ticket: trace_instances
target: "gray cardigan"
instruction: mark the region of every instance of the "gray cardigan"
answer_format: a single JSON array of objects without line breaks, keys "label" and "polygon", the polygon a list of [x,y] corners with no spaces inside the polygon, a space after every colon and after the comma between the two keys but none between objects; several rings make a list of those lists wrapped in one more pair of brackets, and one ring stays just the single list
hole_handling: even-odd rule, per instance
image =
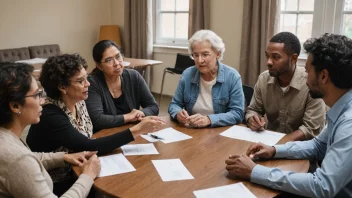
[{"label": "gray cardigan", "polygon": [[[116,108],[113,100],[110,93],[107,85],[105,79],[103,72],[98,70],[89,75],[88,79],[90,83],[88,98],[85,102],[87,106],[88,112],[93,124],[94,131],[98,131],[102,129],[115,127],[120,126],[124,124],[124,120],[123,115],[117,115]],[[124,70],[121,76],[122,92],[125,96],[130,111],[133,109],[140,109],[140,105],[143,109],[142,110],[146,116],[157,115],[159,114],[159,108],[145,81],[141,75],[135,70],[130,69],[124,69]]]}]

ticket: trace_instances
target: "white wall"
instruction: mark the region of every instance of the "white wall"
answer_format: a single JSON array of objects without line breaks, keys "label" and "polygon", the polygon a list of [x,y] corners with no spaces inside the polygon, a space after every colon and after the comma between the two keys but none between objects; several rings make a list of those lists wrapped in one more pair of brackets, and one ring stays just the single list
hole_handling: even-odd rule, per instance
[{"label": "white wall", "polygon": [[67,53],[72,53],[76,52],[82,55],[87,61],[90,67],[94,67],[93,61],[91,53],[93,45],[98,41],[99,25],[110,23],[110,0],[61,0],[57,1],[53,0],[0,0],[0,49],[23,47],[34,45],[53,44],[59,44],[62,52]]}]

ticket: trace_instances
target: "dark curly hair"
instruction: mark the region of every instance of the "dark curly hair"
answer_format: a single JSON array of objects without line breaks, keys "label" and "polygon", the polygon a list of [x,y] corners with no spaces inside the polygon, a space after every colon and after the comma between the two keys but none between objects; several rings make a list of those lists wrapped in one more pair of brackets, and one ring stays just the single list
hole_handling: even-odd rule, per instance
[{"label": "dark curly hair", "polygon": [[15,102],[23,106],[25,102],[25,95],[29,92],[32,81],[32,73],[34,69],[31,65],[23,63],[0,62],[0,126],[5,126],[9,124],[13,121],[13,113],[9,106],[10,102]]},{"label": "dark curly hair", "polygon": [[272,37],[270,40],[270,42],[279,43],[284,43],[284,48],[283,50],[286,54],[291,55],[295,54],[295,53],[299,56],[301,49],[301,47],[299,39],[293,34],[289,32],[280,32]]},{"label": "dark curly hair", "polygon": [[60,99],[61,93],[58,87],[61,86],[67,87],[71,84],[70,80],[78,71],[79,73],[83,66],[86,70],[88,66],[85,60],[78,54],[64,54],[62,55],[49,57],[42,67],[42,70],[40,75],[39,80],[45,91],[48,97],[55,99]]},{"label": "dark curly hair", "polygon": [[313,38],[309,39],[305,42],[303,46],[306,52],[312,55],[312,63],[317,73],[325,69],[329,72],[330,79],[336,87],[343,89],[348,89],[352,88],[352,40],[345,36],[341,35],[331,34],[327,33],[318,38]]}]

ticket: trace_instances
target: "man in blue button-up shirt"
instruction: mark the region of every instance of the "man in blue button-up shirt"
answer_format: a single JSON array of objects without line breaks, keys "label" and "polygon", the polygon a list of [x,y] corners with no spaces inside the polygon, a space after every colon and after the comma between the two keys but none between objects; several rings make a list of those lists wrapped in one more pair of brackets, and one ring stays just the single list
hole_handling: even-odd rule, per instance
[{"label": "man in blue button-up shirt", "polygon": [[[326,34],[321,37],[307,40],[304,44],[305,49],[309,55],[306,63],[307,83],[310,89],[310,93],[313,98],[322,98],[326,104],[331,108],[327,114],[327,118],[328,124],[317,137],[309,141],[297,142],[290,142],[283,145],[277,145],[272,147],[259,143],[252,145],[248,150],[246,155],[233,155],[226,162],[229,173],[243,178],[248,179],[252,182],[295,194],[312,197],[352,197],[352,89],[352,40],[344,36],[330,34]],[[295,173],[288,171],[282,171],[277,168],[270,168],[256,164],[251,160],[254,158],[274,158],[302,159],[312,159],[322,161],[321,167],[317,169],[315,173]]]}]

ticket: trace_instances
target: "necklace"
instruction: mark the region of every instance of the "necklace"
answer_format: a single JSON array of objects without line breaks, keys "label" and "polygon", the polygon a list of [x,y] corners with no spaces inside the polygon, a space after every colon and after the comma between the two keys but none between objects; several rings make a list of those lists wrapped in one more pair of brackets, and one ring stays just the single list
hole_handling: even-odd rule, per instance
[{"label": "necklace", "polygon": [[108,83],[108,81],[106,81],[109,89],[111,91],[114,93],[118,91],[120,82],[120,78],[116,83],[117,84],[113,83]]}]

